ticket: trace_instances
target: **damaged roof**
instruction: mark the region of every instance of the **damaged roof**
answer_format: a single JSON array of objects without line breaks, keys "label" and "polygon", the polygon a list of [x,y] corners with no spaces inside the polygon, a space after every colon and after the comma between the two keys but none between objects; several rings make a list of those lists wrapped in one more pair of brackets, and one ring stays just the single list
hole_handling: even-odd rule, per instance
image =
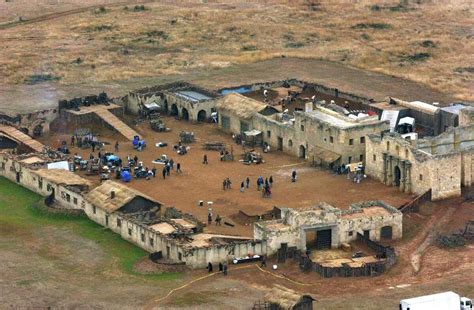
[{"label": "damaged roof", "polygon": [[245,96],[235,93],[231,93],[219,99],[216,104],[216,107],[221,110],[231,112],[237,115],[238,117],[246,119],[250,118],[255,113],[261,111],[266,108],[265,104],[261,102]]},{"label": "damaged roof", "polygon": [[[86,199],[95,206],[104,210],[108,212],[113,212],[119,209],[128,203],[136,197],[141,197],[156,203],[160,205],[160,203],[138,191],[119,183],[109,180],[108,180],[92,190],[86,195]],[[112,198],[112,192],[114,192],[114,198]]]},{"label": "damaged roof", "polygon": [[87,180],[76,174],[70,171],[65,170],[61,169],[39,169],[35,171],[33,169],[32,173],[37,175],[42,178],[52,183],[60,185],[73,186],[85,186],[90,187],[91,183]]}]

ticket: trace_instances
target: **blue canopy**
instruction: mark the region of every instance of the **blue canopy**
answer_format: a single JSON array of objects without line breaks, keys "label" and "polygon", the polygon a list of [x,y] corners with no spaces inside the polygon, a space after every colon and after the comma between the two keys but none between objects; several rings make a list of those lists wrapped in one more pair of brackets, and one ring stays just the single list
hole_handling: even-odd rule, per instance
[{"label": "blue canopy", "polygon": [[112,155],[107,156],[107,161],[118,161],[120,158],[117,156],[112,154]]}]

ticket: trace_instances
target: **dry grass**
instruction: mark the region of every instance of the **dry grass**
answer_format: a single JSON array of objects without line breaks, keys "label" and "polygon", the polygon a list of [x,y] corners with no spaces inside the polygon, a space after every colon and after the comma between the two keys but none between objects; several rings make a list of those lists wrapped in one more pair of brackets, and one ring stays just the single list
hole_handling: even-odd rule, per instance
[{"label": "dry grass", "polygon": [[[218,5],[184,4],[180,6],[154,3],[145,5],[149,10],[135,12],[130,5],[126,11],[122,6],[109,8],[105,14],[84,13],[5,30],[0,33],[0,40],[5,43],[0,49],[0,73],[4,83],[22,83],[32,74],[51,74],[64,84],[73,84],[78,81],[105,82],[131,78],[183,73],[190,69],[204,67],[209,69],[229,66],[233,64],[250,63],[284,55],[305,58],[326,59],[361,68],[403,77],[429,85],[438,90],[453,94],[460,99],[474,100],[472,89],[472,71],[458,69],[474,67],[472,31],[472,5],[453,2],[442,6],[430,3],[411,4],[401,11],[389,9],[400,3],[396,1],[367,1],[354,5],[329,2],[313,7],[303,4],[284,4],[265,5],[257,3]],[[371,7],[377,3],[382,9],[375,12]],[[422,44],[429,39],[433,44]],[[425,59],[417,58],[420,54],[425,55]],[[376,24],[389,25],[382,28]]]}]

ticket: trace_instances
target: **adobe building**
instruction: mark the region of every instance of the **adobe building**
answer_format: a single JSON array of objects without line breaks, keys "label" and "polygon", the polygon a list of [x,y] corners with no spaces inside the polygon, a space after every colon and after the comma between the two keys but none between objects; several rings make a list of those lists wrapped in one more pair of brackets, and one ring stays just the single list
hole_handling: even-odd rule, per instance
[{"label": "adobe building", "polygon": [[337,105],[316,105],[311,102],[307,104],[307,110],[303,112],[297,111],[292,115],[285,113],[281,113],[276,109],[261,102],[235,93],[231,93],[219,99],[216,105],[219,115],[219,125],[225,132],[238,133],[250,130],[257,130],[262,133],[264,141],[274,149],[292,154],[300,158],[310,160],[317,164],[328,165],[333,164],[337,165],[365,161],[365,144],[366,136],[374,133],[379,134],[389,130],[389,123],[385,121],[380,121],[377,115],[360,114],[356,115],[352,114],[345,115]]},{"label": "adobe building", "polygon": [[438,200],[461,196],[462,187],[472,186],[474,166],[474,127],[471,122],[470,126],[451,128],[438,136],[415,140],[406,140],[396,133],[382,135],[369,135],[366,147],[367,158],[365,173],[387,185],[399,187],[400,191],[421,195],[431,190],[431,200]]},{"label": "adobe building", "polygon": [[357,239],[357,232],[374,241],[378,241],[382,239],[393,240],[402,238],[402,214],[399,210],[380,201],[370,201],[351,205],[348,210],[341,210],[323,202],[315,206],[304,209],[281,208],[281,219],[254,223],[254,238],[267,241],[268,255],[276,253],[283,243],[290,247],[294,247],[303,252],[309,249],[317,249],[338,248],[342,243],[349,243]]},{"label": "adobe building", "polygon": [[204,122],[211,120],[211,113],[215,112],[215,100],[220,94],[185,82],[174,83],[148,88],[133,91],[123,98],[124,106],[127,112],[134,114],[139,114],[148,106],[152,104],[158,106],[160,111],[185,120]]},{"label": "adobe building", "polygon": [[166,208],[159,202],[123,184],[111,181],[106,181],[94,189],[89,181],[76,174],[67,170],[68,158],[58,152],[40,153],[34,153],[19,155],[4,151],[0,155],[0,175],[44,197],[47,206],[84,212],[91,220],[113,231],[126,240],[153,254],[154,258],[165,258],[168,263],[177,264],[185,264],[192,268],[205,268],[209,262],[216,263],[231,261],[235,258],[245,257],[250,253],[258,255],[266,255],[266,242],[245,237],[217,234],[203,233],[203,224],[192,216],[170,208]]}]

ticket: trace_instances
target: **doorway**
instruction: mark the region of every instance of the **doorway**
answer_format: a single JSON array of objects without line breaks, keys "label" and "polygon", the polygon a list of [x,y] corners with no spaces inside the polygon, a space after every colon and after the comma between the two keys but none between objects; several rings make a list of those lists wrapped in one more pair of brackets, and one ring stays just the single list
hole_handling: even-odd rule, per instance
[{"label": "doorway", "polygon": [[283,138],[281,137],[277,137],[277,150],[279,151],[283,151]]},{"label": "doorway", "polygon": [[306,150],[304,146],[302,145],[300,145],[299,150],[299,158],[304,159],[306,158]]},{"label": "doorway", "polygon": [[394,173],[394,185],[398,187],[399,185],[400,187],[400,183],[401,173],[400,168],[397,166],[395,166]]},{"label": "doorway", "polygon": [[205,110],[200,110],[198,113],[198,114],[197,118],[198,122],[205,122],[207,121],[207,117],[206,112]]},{"label": "doorway", "polygon": [[187,122],[189,119],[189,114],[187,109],[185,108],[183,108],[182,111],[182,119],[186,120]]},{"label": "doorway", "polygon": [[179,115],[178,109],[176,104],[172,104],[170,114],[172,116],[178,116],[178,113]]},{"label": "doorway", "polygon": [[381,228],[381,230],[380,234],[382,239],[391,240],[392,238],[392,227],[390,226],[385,226]]}]

